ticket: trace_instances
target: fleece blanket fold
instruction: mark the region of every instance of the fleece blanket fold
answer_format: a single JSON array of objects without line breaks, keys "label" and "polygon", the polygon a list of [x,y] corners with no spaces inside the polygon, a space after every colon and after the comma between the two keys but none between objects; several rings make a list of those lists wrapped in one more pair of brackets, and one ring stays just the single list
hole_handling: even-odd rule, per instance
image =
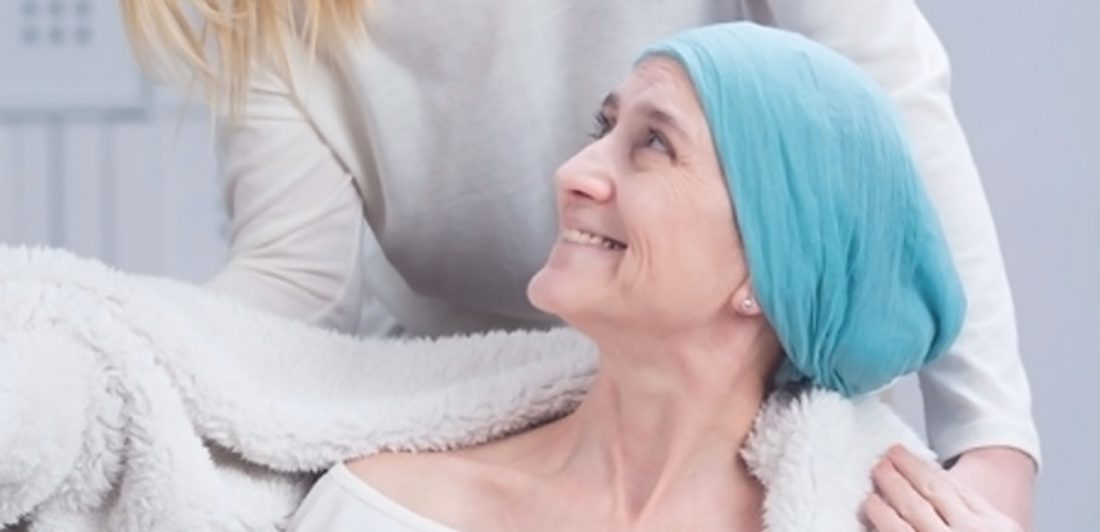
[{"label": "fleece blanket fold", "polygon": [[[185,283],[125,274],[59,250],[0,247],[0,526],[37,531],[210,531],[282,530],[317,474],[338,461],[386,450],[432,451],[479,444],[570,412],[582,398],[596,370],[597,352],[594,345],[575,331],[503,332],[428,340],[364,339],[340,335],[266,314]],[[869,470],[889,445],[900,442],[928,454],[920,439],[877,399],[848,400],[821,390],[770,397],[744,454],[768,490],[764,513],[770,530],[860,530],[857,507],[871,488]]]}]

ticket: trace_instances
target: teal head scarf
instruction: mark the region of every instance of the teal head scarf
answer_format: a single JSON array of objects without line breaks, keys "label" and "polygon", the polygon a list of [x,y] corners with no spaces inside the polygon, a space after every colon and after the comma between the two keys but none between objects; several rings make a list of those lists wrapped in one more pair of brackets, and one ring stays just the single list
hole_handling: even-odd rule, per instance
[{"label": "teal head scarf", "polygon": [[648,48],[639,61],[658,54],[676,60],[690,76],[707,119],[731,197],[756,297],[786,353],[786,363],[779,373],[780,381],[802,380],[852,396],[872,391],[938,357],[956,338],[965,313],[965,299],[934,211],[926,196],[896,115],[885,95],[858,67],[838,54],[799,35],[746,23],[731,23],[690,30]]}]

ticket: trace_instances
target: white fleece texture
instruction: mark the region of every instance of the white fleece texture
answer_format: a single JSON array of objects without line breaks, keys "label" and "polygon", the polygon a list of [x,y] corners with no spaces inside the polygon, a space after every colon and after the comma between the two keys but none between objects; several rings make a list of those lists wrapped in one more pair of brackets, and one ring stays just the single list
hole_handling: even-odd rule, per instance
[{"label": "white fleece texture", "polygon": [[[337,461],[386,450],[434,451],[483,443],[573,410],[594,376],[597,354],[594,344],[573,331],[495,333],[430,340],[355,339],[269,315],[184,283],[125,274],[59,250],[0,248],[0,501],[0,526],[16,525],[31,531],[215,531],[282,530],[317,474]],[[889,409],[872,398],[854,402],[825,391],[773,395],[762,411],[744,455],[767,489],[765,519],[771,531],[858,530],[857,507],[870,489],[869,469],[890,444],[903,443],[931,456],[921,441]]]}]

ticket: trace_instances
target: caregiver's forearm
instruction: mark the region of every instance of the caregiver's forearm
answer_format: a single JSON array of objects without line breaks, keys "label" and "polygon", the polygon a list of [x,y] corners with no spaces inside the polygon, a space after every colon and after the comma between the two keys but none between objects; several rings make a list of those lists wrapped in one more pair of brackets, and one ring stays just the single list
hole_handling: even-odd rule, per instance
[{"label": "caregiver's forearm", "polygon": [[948,472],[952,477],[982,494],[985,498],[999,510],[1010,516],[1026,530],[1031,530],[1034,483],[1036,472],[1036,464],[1030,456],[1019,450],[1007,447],[982,447],[963,453]]}]

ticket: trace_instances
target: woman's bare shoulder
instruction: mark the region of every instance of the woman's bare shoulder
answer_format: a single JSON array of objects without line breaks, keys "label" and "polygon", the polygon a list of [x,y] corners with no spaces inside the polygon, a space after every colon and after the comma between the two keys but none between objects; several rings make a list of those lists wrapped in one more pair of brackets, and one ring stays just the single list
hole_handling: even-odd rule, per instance
[{"label": "woman's bare shoulder", "polygon": [[463,468],[456,464],[454,459],[442,453],[383,453],[350,461],[345,464],[355,476],[377,491],[394,501],[416,512],[434,518],[438,517],[440,501],[455,500],[457,494],[462,494],[468,491],[464,486],[468,481],[464,476]]},{"label": "woman's bare shoulder", "polygon": [[502,503],[501,495],[509,490],[502,489],[502,483],[514,483],[514,475],[507,475],[507,471],[473,457],[468,453],[441,452],[437,453],[384,453],[350,461],[345,464],[355,476],[391,500],[418,514],[453,528],[463,528],[483,519]]},{"label": "woman's bare shoulder", "polygon": [[442,452],[398,453],[383,453],[346,462],[347,467],[356,477],[395,502],[417,513],[454,528],[486,529],[486,522],[499,522],[515,514],[518,508],[526,508],[533,499],[538,499],[556,462],[548,444],[555,439],[554,423],[549,423],[501,439],[466,448]]}]

